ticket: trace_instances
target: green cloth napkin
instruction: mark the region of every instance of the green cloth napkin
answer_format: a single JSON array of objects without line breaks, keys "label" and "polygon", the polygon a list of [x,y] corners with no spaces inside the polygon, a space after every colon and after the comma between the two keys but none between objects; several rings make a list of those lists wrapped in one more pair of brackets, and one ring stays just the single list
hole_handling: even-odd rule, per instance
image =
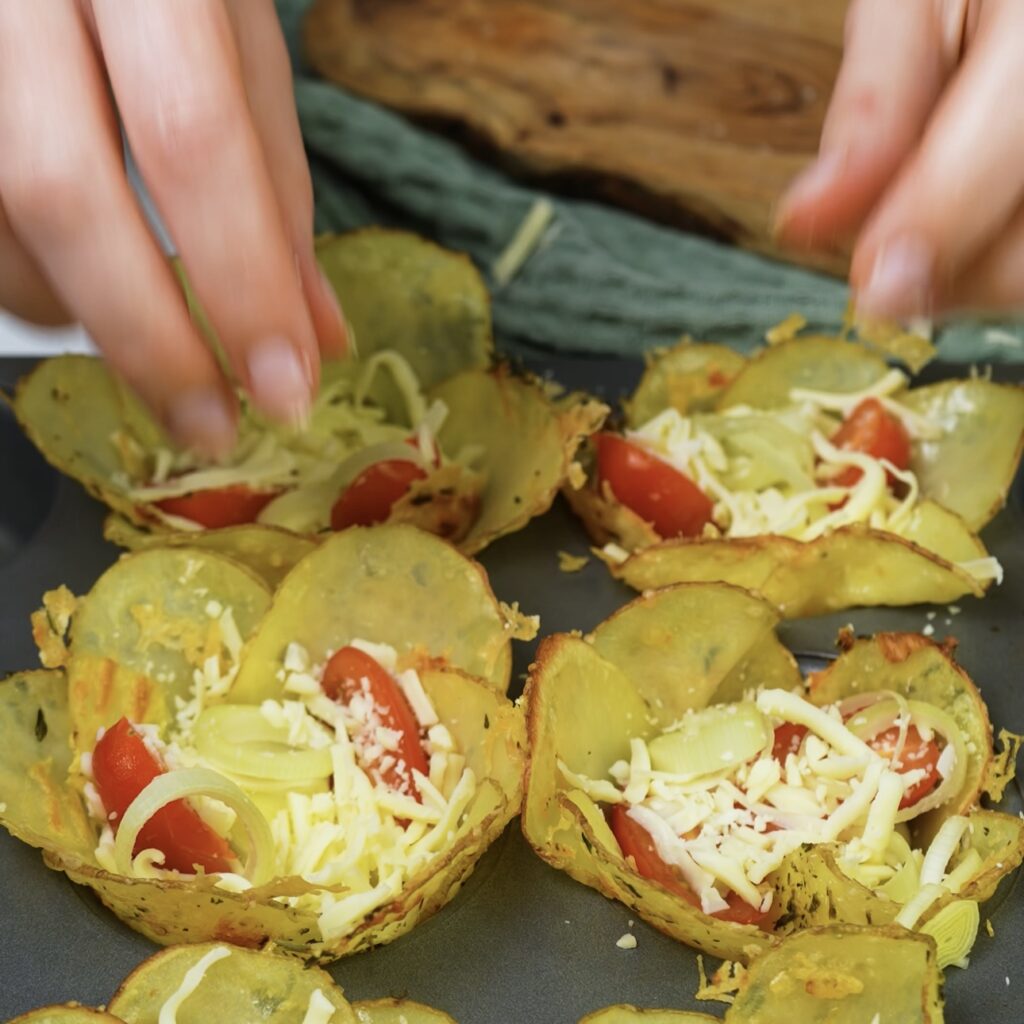
[{"label": "green cloth napkin", "polygon": [[[686,332],[699,339],[726,342],[746,352],[760,343],[766,329],[798,310],[814,328],[837,329],[846,303],[846,287],[836,280],[656,224],[608,206],[549,195],[555,214],[542,242],[506,287],[494,289],[494,325],[503,350],[525,354],[542,350],[599,354],[632,354],[674,341]],[[314,181],[318,231],[338,231],[377,223],[412,229],[454,249],[469,253],[486,276],[541,194],[467,155],[459,146],[314,76],[301,56],[301,18],[312,0],[278,0],[278,9],[293,58],[297,105]],[[958,323],[942,330],[937,339],[941,358],[959,362],[1024,362],[1024,325]]]}]

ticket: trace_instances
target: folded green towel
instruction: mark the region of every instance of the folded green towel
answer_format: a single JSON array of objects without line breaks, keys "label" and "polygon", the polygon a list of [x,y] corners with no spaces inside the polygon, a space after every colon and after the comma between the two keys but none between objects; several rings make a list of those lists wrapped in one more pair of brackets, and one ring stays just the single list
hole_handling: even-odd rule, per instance
[{"label": "folded green towel", "polygon": [[[748,350],[760,343],[766,329],[798,310],[814,328],[837,329],[846,303],[846,286],[833,279],[672,229],[600,204],[550,196],[555,215],[539,246],[507,285],[494,291],[494,319],[499,342],[506,351],[526,353],[540,349],[607,354],[627,354],[671,343],[684,333]],[[412,229],[469,254],[487,274],[541,194],[467,155],[460,147],[312,75],[300,56],[301,18],[311,0],[277,0],[295,66],[297,105],[315,184],[317,230],[338,231],[375,223]],[[961,323],[945,328],[937,337],[941,358],[960,362],[1024,362],[1024,325]]]}]

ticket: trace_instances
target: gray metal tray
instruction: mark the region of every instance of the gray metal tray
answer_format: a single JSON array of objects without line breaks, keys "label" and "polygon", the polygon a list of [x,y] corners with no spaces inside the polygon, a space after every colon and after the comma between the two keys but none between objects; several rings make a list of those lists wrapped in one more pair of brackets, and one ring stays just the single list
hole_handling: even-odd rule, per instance
[{"label": "gray metal tray", "polygon": [[[614,1002],[721,1013],[722,1005],[696,1003],[696,954],[636,919],[624,908],[545,865],[529,850],[514,822],[447,908],[394,944],[341,961],[329,969],[351,998],[406,996],[446,1010],[461,1024],[572,1024],[586,1013]],[[46,1003],[76,1000],[91,1006],[106,1002],[118,983],[155,948],[110,915],[90,893],[45,868],[38,853],[3,833],[0,837],[0,1021]],[[0,404],[0,673],[36,665],[27,619],[44,590],[63,582],[81,593],[117,555],[100,537],[103,510],[72,482],[54,476],[18,434],[9,415]],[[560,501],[549,514],[484,552],[483,559],[498,595],[542,616],[543,633],[592,627],[634,595],[593,560],[581,573],[565,574],[557,569],[556,551],[587,552],[587,541],[581,528]],[[995,723],[1024,732],[1024,695],[1019,688],[1019,668],[1024,662],[1024,561],[1022,489],[1018,478],[1009,507],[986,531],[986,542],[1006,569],[1006,582],[982,602],[966,599],[958,616],[937,608],[933,623],[937,635],[957,635],[961,662],[982,688]],[[1011,881],[983,911],[995,928],[995,939],[981,933],[968,971],[951,970],[946,978],[947,1021],[1024,1022],[1024,977],[1018,969],[1024,941],[1024,898]],[[829,653],[838,627],[851,621],[859,632],[925,627],[927,608],[859,611],[787,624],[783,637],[796,652]],[[640,371],[638,361],[562,358],[533,367],[571,386],[586,388],[613,399],[633,388]],[[517,645],[513,693],[519,692],[534,647]],[[31,364],[20,360],[0,361],[0,385],[8,386]],[[635,950],[618,950],[615,941],[628,930],[638,938]],[[955,374],[955,368],[937,367],[928,376]]]}]

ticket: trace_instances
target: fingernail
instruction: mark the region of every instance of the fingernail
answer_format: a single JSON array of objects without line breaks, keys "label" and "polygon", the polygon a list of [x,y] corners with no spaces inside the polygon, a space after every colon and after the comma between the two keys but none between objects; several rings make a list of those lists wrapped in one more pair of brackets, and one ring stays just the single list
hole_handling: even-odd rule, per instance
[{"label": "fingernail", "polygon": [[789,186],[780,202],[776,219],[779,224],[784,223],[788,216],[796,207],[815,200],[832,186],[845,165],[846,157],[842,150],[836,149],[822,152],[813,163],[803,170]]},{"label": "fingernail", "polygon": [[879,318],[901,318],[916,315],[930,315],[933,305],[935,258],[933,246],[918,234],[904,234],[882,244],[876,256],[866,283],[857,293],[855,300],[858,313]]},{"label": "fingernail", "polygon": [[330,349],[338,354],[346,354],[355,355],[353,335],[346,318],[337,295],[330,281],[323,270],[318,268],[321,284],[322,292],[334,311],[339,329],[337,337],[331,340]]},{"label": "fingernail", "polygon": [[170,406],[167,417],[167,426],[174,438],[182,445],[201,452],[218,460],[227,457],[233,449],[236,439],[236,429],[232,410],[224,396],[217,389],[200,389],[181,393],[175,396]]},{"label": "fingernail", "polygon": [[250,393],[256,406],[270,417],[294,427],[300,427],[308,421],[312,400],[312,374],[308,360],[303,353],[283,337],[271,337],[256,344],[247,354],[247,367]]}]

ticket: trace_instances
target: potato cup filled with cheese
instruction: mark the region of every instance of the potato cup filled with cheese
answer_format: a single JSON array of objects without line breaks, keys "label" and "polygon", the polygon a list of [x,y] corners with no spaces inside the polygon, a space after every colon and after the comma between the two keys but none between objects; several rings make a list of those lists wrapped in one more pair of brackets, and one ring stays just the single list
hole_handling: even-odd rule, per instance
[{"label": "potato cup filled with cheese", "polygon": [[690,581],[725,581],[758,591],[790,617],[818,614],[852,606],[950,602],[969,593],[980,597],[1002,571],[975,534],[1000,510],[1018,466],[1024,434],[1024,389],[976,377],[911,388],[907,375],[861,345],[836,338],[810,337],[785,340],[749,360],[720,346],[688,343],[654,357],[626,410],[625,430],[595,434],[582,456],[583,473],[575,473],[564,490],[615,575],[639,590]]},{"label": "potato cup filled with cheese", "polygon": [[129,925],[160,944],[218,939],[256,947],[271,942],[285,952],[321,962],[392,940],[450,900],[487,847],[520,808],[525,739],[521,712],[506,699],[512,636],[528,635],[533,624],[495,601],[483,570],[445,542],[406,525],[350,529],[327,540],[298,562],[273,593],[256,574],[221,554],[187,547],[152,548],[121,558],[81,600],[62,590],[49,594],[33,626],[48,671],[22,673],[0,685],[0,778],[6,798],[0,819],[13,834],[43,850],[47,865],[92,888]]},{"label": "potato cup filled with cheese", "polygon": [[224,943],[201,943],[167,948],[144,961],[124,980],[103,1012],[72,1005],[46,1007],[17,1018],[12,1024],[81,1024],[107,1021],[116,1024],[205,1024],[214,1019],[233,1024],[257,1020],[270,1024],[411,1024],[454,1024],[447,1014],[407,1000],[384,1000],[350,1003],[334,980],[325,972],[268,951],[257,952]]},{"label": "potato cup filled with cheese", "polygon": [[[406,233],[370,229],[320,241],[317,254],[338,293],[359,352],[347,359],[325,363],[308,425],[296,431],[273,425],[255,413],[240,393],[239,443],[228,461],[213,463],[174,447],[144,408],[98,359],[71,355],[45,361],[19,384],[12,405],[28,436],[55,467],[73,477],[114,510],[106,531],[113,542],[137,548],[150,536],[209,531],[215,547],[224,529],[256,523],[312,538],[355,525],[409,522],[476,552],[550,507],[581,441],[599,427],[608,409],[583,395],[554,396],[549,387],[494,362],[489,302],[485,284],[468,259]],[[236,555],[237,537],[224,535],[223,551]]]},{"label": "potato cup filled with cheese", "polygon": [[899,925],[936,935],[943,965],[961,960],[974,940],[979,918],[977,906],[1022,859],[1024,821],[978,807],[983,788],[1001,792],[1006,766],[993,760],[991,727],[979,693],[947,649],[915,634],[885,634],[857,641],[845,635],[838,659],[806,680],[774,633],[779,614],[765,601],[729,584],[681,584],[639,598],[599,625],[590,636],[555,635],[542,642],[527,687],[527,722],[530,750],[522,824],[527,840],[547,862],[630,907],[658,929],[711,955],[743,961],[768,947],[773,937],[824,924]]}]

